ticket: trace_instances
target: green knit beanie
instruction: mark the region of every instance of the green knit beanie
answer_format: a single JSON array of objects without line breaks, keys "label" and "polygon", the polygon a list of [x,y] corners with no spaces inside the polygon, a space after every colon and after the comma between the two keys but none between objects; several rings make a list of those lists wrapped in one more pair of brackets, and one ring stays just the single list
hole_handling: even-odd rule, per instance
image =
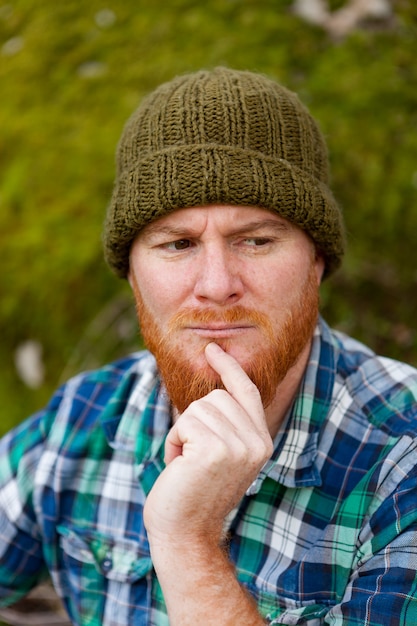
[{"label": "green knit beanie", "polygon": [[129,251],[134,238],[146,224],[179,208],[196,207],[215,203],[260,207],[272,210],[297,225],[309,234],[326,263],[325,274],[329,275],[340,265],[344,247],[344,229],[340,210],[328,186],[329,178],[326,144],[316,123],[296,95],[263,75],[220,67],[210,71],[202,71],[179,77],[159,87],[145,99],[126,124],[117,150],[117,175],[104,229],[104,249],[107,262],[118,276],[126,278],[129,268]]}]

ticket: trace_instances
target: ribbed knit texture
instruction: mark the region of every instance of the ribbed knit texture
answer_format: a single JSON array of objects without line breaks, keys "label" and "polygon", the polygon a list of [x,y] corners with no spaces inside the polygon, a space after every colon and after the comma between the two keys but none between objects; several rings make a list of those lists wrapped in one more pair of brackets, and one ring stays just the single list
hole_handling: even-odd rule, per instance
[{"label": "ribbed knit texture", "polygon": [[147,97],[127,122],[118,146],[116,182],[104,229],[104,247],[106,260],[117,276],[126,277],[129,266],[129,252],[133,240],[141,228],[150,222],[179,208],[202,206],[215,203],[261,207],[272,210],[296,224],[308,233],[325,259],[327,276],[340,265],[344,247],[344,231],[341,213],[328,186],[329,175],[326,144],[316,123],[296,95],[263,75],[219,67],[211,71],[203,71],[179,77],[162,85]]}]

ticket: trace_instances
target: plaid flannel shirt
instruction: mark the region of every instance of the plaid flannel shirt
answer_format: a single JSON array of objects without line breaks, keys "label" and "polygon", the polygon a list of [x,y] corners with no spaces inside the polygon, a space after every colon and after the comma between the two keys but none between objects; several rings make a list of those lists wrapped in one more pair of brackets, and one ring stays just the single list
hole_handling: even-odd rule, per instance
[{"label": "plaid flannel shirt", "polygon": [[[406,365],[374,355],[369,349],[342,334],[331,331],[321,319],[314,338],[310,360],[298,394],[286,420],[276,438],[274,453],[239,505],[228,517],[228,545],[238,578],[255,598],[260,612],[270,624],[416,626],[417,622],[417,371]],[[21,597],[48,572],[74,624],[89,626],[166,626],[168,622],[163,596],[153,569],[142,514],[145,498],[163,467],[163,443],[170,424],[170,408],[152,356],[146,351],[73,379],[57,392],[47,408],[4,437],[0,446],[0,603],[9,604]]]}]

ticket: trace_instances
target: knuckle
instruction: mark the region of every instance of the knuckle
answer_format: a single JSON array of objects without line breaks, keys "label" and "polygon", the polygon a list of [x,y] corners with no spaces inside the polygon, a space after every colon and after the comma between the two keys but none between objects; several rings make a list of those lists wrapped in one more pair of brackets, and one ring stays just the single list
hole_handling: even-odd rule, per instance
[{"label": "knuckle", "polygon": [[224,398],[227,398],[229,395],[227,391],[223,389],[218,388],[211,391],[207,394],[206,398],[210,398],[212,400],[220,400]]},{"label": "knuckle", "polygon": [[269,459],[273,453],[274,449],[273,442],[268,432],[266,436],[264,439],[264,453],[267,459]]},{"label": "knuckle", "polygon": [[204,463],[207,468],[218,468],[223,466],[225,462],[230,459],[230,450],[226,443],[219,439],[211,445],[209,449],[204,456]]},{"label": "knuckle", "polygon": [[252,444],[253,448],[253,457],[258,463],[263,463],[271,457],[273,450],[273,444],[271,438],[267,437],[259,436],[253,440]]}]

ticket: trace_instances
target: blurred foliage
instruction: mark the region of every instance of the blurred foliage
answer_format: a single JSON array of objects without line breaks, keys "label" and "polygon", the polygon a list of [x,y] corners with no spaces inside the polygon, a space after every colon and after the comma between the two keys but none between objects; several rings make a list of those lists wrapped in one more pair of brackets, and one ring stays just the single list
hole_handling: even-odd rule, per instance
[{"label": "blurred foliage", "polygon": [[[264,72],[298,92],[320,123],[329,143],[334,191],[344,210],[350,243],[344,268],[323,287],[322,308],[327,319],[382,353],[417,364],[417,279],[416,248],[417,216],[417,12],[413,0],[394,1],[395,18],[385,25],[374,24],[353,31],[343,40],[335,41],[319,28],[306,23],[291,11],[291,0],[170,0],[89,0],[88,4],[79,0],[12,0],[0,3],[0,239],[1,270],[0,287],[0,396],[2,407],[1,432],[43,404],[58,383],[78,369],[92,367],[140,345],[127,285],[110,275],[101,254],[101,227],[113,184],[115,146],[125,121],[145,93],[178,73],[221,64]],[[14,363],[15,348],[28,339],[41,343],[46,371],[44,384],[38,389],[28,389],[18,376]]]}]

